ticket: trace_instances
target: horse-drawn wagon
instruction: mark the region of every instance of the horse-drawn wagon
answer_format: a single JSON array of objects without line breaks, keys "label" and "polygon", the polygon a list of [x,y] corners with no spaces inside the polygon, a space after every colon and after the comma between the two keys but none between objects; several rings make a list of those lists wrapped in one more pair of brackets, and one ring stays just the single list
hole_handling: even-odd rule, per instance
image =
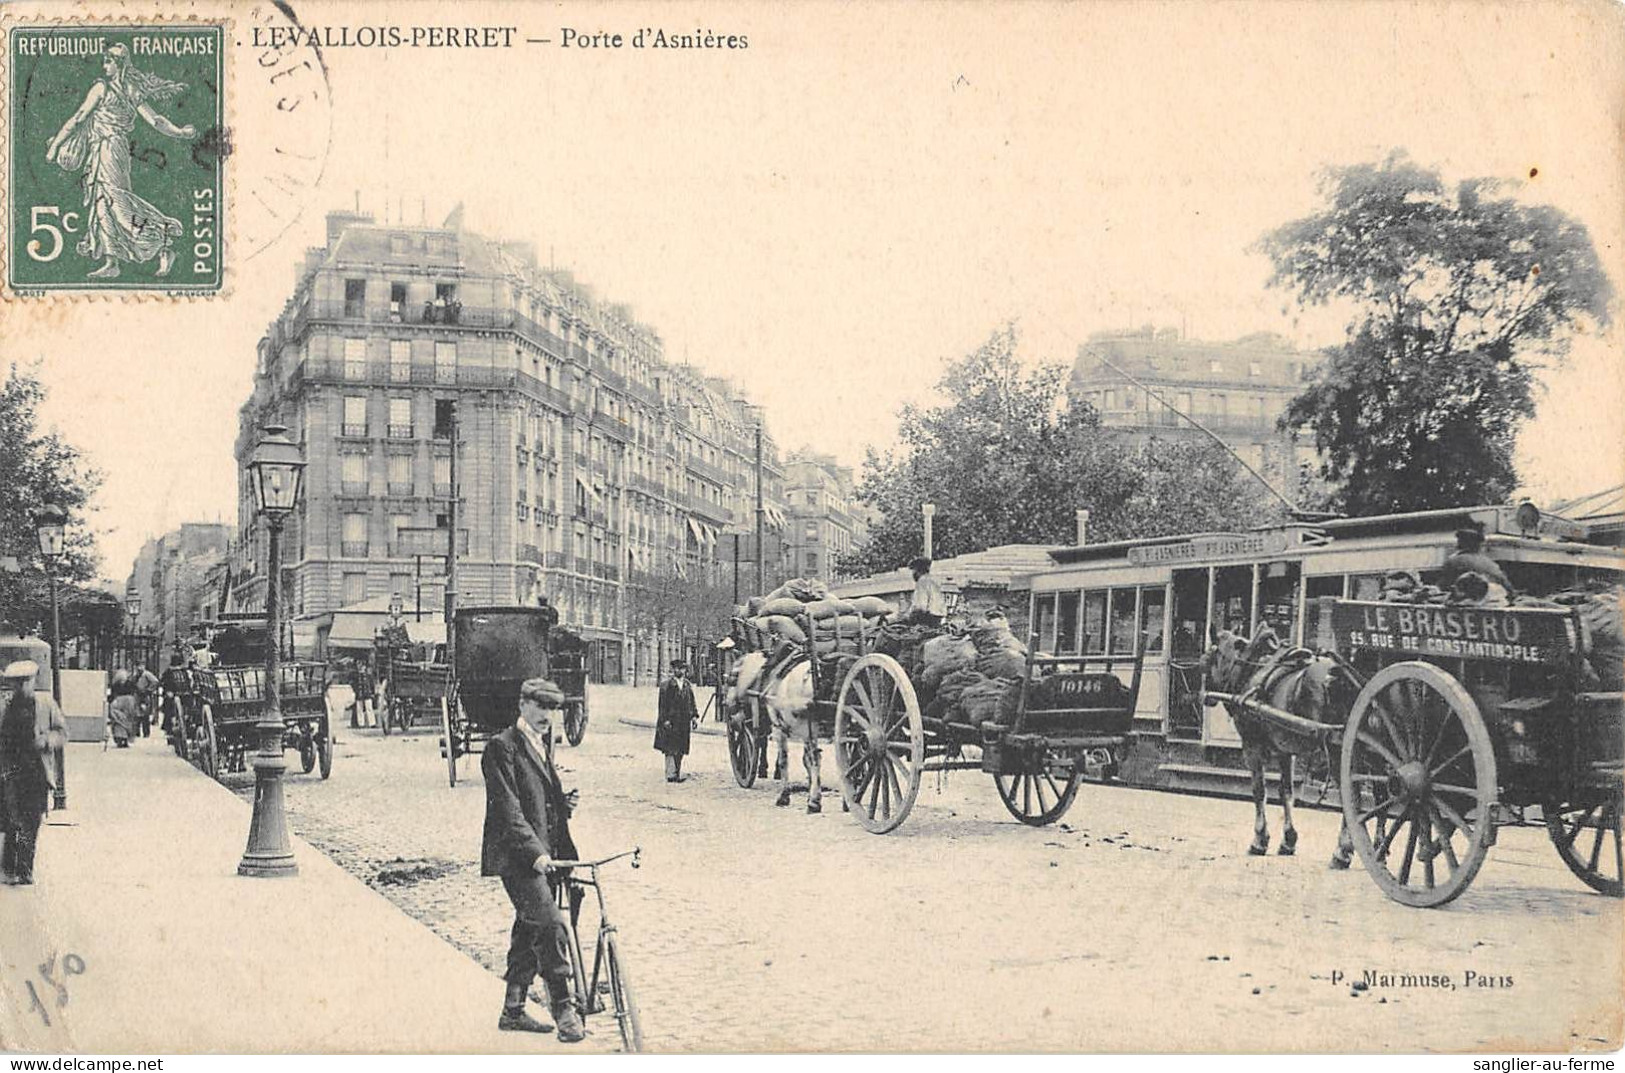
[{"label": "horse-drawn wagon", "polygon": [[520,687],[527,678],[550,677],[566,695],[561,720],[566,738],[572,746],[581,743],[587,725],[588,711],[585,642],[570,629],[550,625],[547,609],[520,607],[476,607],[457,609],[454,618],[454,674],[448,701],[442,708],[441,756],[446,760],[449,784],[455,788],[460,757],[481,751],[484,741],[512,725],[517,717]]},{"label": "horse-drawn wagon", "polygon": [[[805,743],[809,782],[817,786],[819,739],[833,742],[844,806],[872,833],[891,832],[904,822],[916,801],[923,775],[931,771],[980,770],[992,775],[1002,801],[1012,816],[1029,825],[1051,824],[1067,812],[1088,766],[1107,773],[1127,743],[1140,679],[1141,655],[1039,656],[1031,645],[1014,657],[1006,646],[1000,676],[967,674],[978,703],[942,703],[952,679],[919,672],[921,649],[938,639],[969,642],[957,628],[894,627],[876,619],[843,629],[853,619],[839,607],[826,618],[815,601],[801,613],[794,633],[774,632],[746,619],[733,620],[734,680],[724,700],[731,763],[737,781],[748,788],[757,776],[759,735],[770,721],[782,740],[793,735]],[[986,626],[1010,634],[1002,620]]]},{"label": "horse-drawn wagon", "polygon": [[451,692],[452,670],[444,661],[441,645],[412,640],[405,626],[396,625],[382,629],[375,640],[374,659],[381,688],[380,727],[386,736],[393,730],[406,732],[422,721],[442,720]]},{"label": "horse-drawn wagon", "polygon": [[[1617,604],[1595,596],[1570,605],[1492,607],[1320,599],[1321,633],[1339,670],[1359,690],[1345,711],[1323,720],[1306,719],[1256,689],[1209,694],[1279,731],[1340,748],[1338,779],[1346,837],[1379,887],[1395,901],[1422,908],[1442,905],[1461,895],[1473,881],[1502,827],[1531,822],[1534,809],[1565,864],[1589,887],[1614,897],[1625,893],[1625,857],[1621,843],[1622,792],[1625,788],[1625,695],[1622,691]],[[1597,645],[1582,609],[1600,606],[1611,607],[1613,644]]]}]

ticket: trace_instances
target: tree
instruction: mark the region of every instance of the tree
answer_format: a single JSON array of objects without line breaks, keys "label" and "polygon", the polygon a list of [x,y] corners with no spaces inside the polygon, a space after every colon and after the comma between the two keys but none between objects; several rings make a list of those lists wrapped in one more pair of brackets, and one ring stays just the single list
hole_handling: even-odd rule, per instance
[{"label": "tree", "polygon": [[1241,472],[1230,454],[1213,444],[1151,440],[1137,450],[1100,424],[1099,415],[1084,402],[1068,400],[1064,391],[1065,367],[1051,364],[1026,372],[1019,358],[1017,329],[1007,324],[974,353],[948,364],[938,386],[946,404],[924,409],[909,404],[900,411],[899,447],[885,452],[868,451],[856,493],[859,500],[880,509],[885,518],[839,567],[858,574],[893,570],[920,553],[921,503],[934,502],[933,544],[938,557],[948,557],[1007,543],[1067,544],[1075,538],[1075,509],[1089,509],[1091,538],[1106,540],[1255,525],[1273,516],[1255,480]]},{"label": "tree", "polygon": [[[87,466],[80,451],[54,432],[40,429],[38,411],[46,395],[35,366],[23,367],[12,364],[0,389],[0,488],[0,556],[17,561],[18,572],[0,569],[0,621],[21,629],[40,631],[49,618],[48,589],[34,527],[34,514],[41,505],[52,501],[67,511],[69,522],[63,550],[54,567],[57,579],[67,584],[59,594],[64,605],[64,636],[72,636],[68,607],[79,602],[71,583],[95,578],[99,563],[94,534],[86,524],[89,501],[101,482],[101,475]],[[95,600],[85,601],[92,618],[106,614],[88,608]]]},{"label": "tree", "polygon": [[1290,289],[1304,306],[1344,300],[1355,308],[1346,343],[1331,349],[1315,380],[1289,406],[1282,427],[1312,429],[1333,508],[1351,514],[1389,513],[1502,501],[1518,484],[1512,456],[1518,430],[1534,410],[1533,387],[1538,371],[1563,359],[1570,336],[1588,323],[1606,326],[1613,292],[1585,227],[1555,209],[1498,196],[1496,179],[1468,179],[1449,189],[1439,176],[1396,151],[1382,162],[1330,169],[1322,185],[1330,205],[1322,212],[1284,225],[1259,243],[1273,262],[1272,285]]},{"label": "tree", "polygon": [[684,638],[701,638],[713,640],[725,635],[733,607],[731,592],[715,581],[703,565],[691,565],[684,571],[677,570],[674,564],[667,564],[652,572],[637,574],[630,578],[627,596],[627,627],[631,633],[643,635],[654,643],[657,672],[667,642],[675,641],[680,645]]}]

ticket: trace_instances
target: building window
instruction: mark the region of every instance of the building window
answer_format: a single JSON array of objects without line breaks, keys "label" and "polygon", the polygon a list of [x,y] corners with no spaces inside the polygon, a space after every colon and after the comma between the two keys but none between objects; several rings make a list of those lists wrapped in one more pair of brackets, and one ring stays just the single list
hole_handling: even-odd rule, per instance
[{"label": "building window", "polygon": [[407,300],[407,286],[403,283],[392,283],[390,289],[389,319],[393,323],[401,323],[404,317]]},{"label": "building window", "polygon": [[344,454],[341,461],[342,487],[344,494],[359,495],[366,493],[366,456],[362,454]]},{"label": "building window", "polygon": [[1249,362],[1249,376],[1255,378],[1262,376],[1262,364],[1256,361]]},{"label": "building window", "polygon": [[391,340],[389,354],[390,362],[390,380],[401,383],[409,382],[411,377],[411,346],[409,341],[401,340]]},{"label": "building window", "polygon": [[807,551],[805,554],[805,570],[810,574],[816,575],[818,568],[818,557],[816,551]]},{"label": "building window", "polygon": [[343,435],[349,437],[365,437],[367,432],[366,396],[345,396],[343,402],[343,413],[341,429]]},{"label": "building window", "polygon": [[368,541],[367,528],[368,516],[364,513],[347,513],[342,516],[341,549],[342,554],[347,557],[362,557],[368,554]]},{"label": "building window", "polygon": [[1113,389],[1109,389],[1104,392],[1103,410],[1114,410],[1117,406],[1117,392]]},{"label": "building window", "polygon": [[1215,359],[1209,361],[1209,371],[1213,374],[1221,374],[1223,371],[1223,365],[1221,361]]},{"label": "building window", "polygon": [[1190,392],[1186,391],[1184,392],[1179,392],[1176,397],[1176,406],[1181,413],[1188,414],[1192,413],[1192,397]]},{"label": "building window", "polygon": [[1212,413],[1218,416],[1226,416],[1228,400],[1224,393],[1213,393],[1211,396],[1211,407]]},{"label": "building window", "polygon": [[409,495],[413,493],[412,465],[412,456],[404,454],[394,454],[389,457],[388,484],[390,494],[401,495]]},{"label": "building window", "polygon": [[388,432],[389,437],[409,439],[413,437],[413,428],[410,398],[397,398],[389,399]]},{"label": "building window", "polygon": [[366,340],[357,338],[346,338],[344,342],[344,376],[346,380],[357,381],[364,380],[366,376]]},{"label": "building window", "polygon": [[804,538],[808,540],[816,540],[819,535],[819,523],[814,520],[809,520],[804,523]]},{"label": "building window", "polygon": [[341,606],[350,606],[361,602],[365,599],[366,581],[367,574],[363,573],[347,573],[342,574],[342,589]]},{"label": "building window", "polygon": [[449,455],[435,457],[433,464],[433,474],[434,494],[438,496],[449,496],[451,492],[451,461]]},{"label": "building window", "polygon": [[435,345],[435,380],[439,383],[454,383],[456,379],[457,354],[455,342],[449,342],[437,341]]},{"label": "building window", "polygon": [[345,299],[344,316],[348,319],[360,319],[364,316],[366,283],[361,279],[346,279],[345,284]]}]

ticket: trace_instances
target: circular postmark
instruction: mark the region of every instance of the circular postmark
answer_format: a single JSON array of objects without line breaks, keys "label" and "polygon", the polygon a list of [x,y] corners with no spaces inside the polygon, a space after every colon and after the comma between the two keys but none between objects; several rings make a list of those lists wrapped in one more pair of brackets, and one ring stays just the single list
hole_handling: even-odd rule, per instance
[{"label": "circular postmark", "polygon": [[256,4],[236,25],[236,43],[246,54],[234,87],[239,97],[235,112],[241,119],[239,136],[227,138],[235,172],[236,240],[240,260],[250,260],[270,247],[301,218],[324,174],[331,145],[332,119],[328,71],[318,43],[285,0]]}]

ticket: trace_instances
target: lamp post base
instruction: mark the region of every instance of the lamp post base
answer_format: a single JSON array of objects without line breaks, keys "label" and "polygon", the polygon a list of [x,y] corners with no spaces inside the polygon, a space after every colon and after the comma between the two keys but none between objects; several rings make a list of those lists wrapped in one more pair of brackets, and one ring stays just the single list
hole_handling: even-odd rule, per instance
[{"label": "lamp post base", "polygon": [[280,752],[281,724],[279,720],[275,729],[278,751],[274,753],[262,752],[253,758],[256,777],[254,804],[247,848],[238,867],[238,875],[259,878],[291,877],[298,874],[298,867],[292,852],[286,825],[282,777],[287,765]]}]

